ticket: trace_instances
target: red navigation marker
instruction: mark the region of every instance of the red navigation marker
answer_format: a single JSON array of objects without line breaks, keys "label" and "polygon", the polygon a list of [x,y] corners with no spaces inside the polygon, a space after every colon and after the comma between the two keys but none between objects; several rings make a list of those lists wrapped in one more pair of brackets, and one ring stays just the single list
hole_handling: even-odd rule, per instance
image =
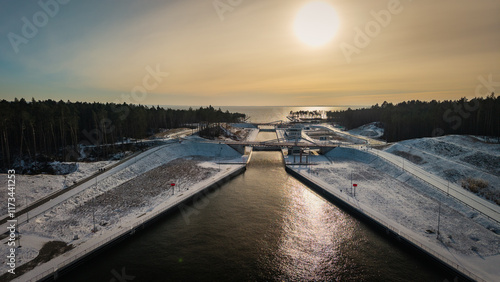
[{"label": "red navigation marker", "polygon": [[353,187],[357,187],[357,184],[353,184]]},{"label": "red navigation marker", "polygon": [[175,186],[175,183],[172,183],[169,185],[174,186]]}]

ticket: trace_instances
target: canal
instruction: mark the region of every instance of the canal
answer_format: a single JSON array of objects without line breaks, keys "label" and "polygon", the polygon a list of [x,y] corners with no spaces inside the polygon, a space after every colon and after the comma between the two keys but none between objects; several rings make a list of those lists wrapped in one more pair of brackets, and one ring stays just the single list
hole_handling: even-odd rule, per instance
[{"label": "canal", "polygon": [[[156,225],[145,230],[87,262],[60,279],[66,281],[333,281],[442,281],[447,278],[441,270],[402,249],[317,194],[285,172],[280,152],[254,152],[247,171],[206,196],[201,203],[189,205],[198,212],[187,215],[178,211],[158,221]],[[259,140],[269,139],[271,133],[260,133]]]}]

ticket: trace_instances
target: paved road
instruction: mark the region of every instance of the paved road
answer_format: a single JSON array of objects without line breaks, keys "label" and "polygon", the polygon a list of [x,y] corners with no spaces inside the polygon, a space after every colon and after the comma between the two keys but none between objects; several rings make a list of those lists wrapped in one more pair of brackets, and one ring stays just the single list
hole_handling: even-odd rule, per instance
[{"label": "paved road", "polygon": [[[76,188],[81,185],[91,180],[104,173],[105,171],[97,172],[92,175],[85,178],[70,186],[65,189],[62,189],[54,193],[48,195],[32,203],[20,210],[16,212],[16,216],[19,217],[46,203],[47,202],[71,190]],[[132,158],[138,155],[141,152],[137,152],[132,155],[125,158],[116,163],[109,166],[104,169],[108,170],[111,169]],[[0,225],[5,223],[11,218],[6,217],[0,220]]]},{"label": "paved road", "polygon": [[[152,148],[144,152],[140,152],[133,155],[112,166],[112,167],[101,173],[95,174],[78,183],[78,184],[66,189],[57,192],[45,198],[41,201],[36,202],[32,204],[20,211],[16,212],[17,223],[18,227],[21,223],[25,223],[28,219],[43,213],[66,200],[95,185],[97,178],[103,179],[116,173],[124,169],[137,161],[154,153],[174,143],[179,142],[176,140],[167,144]],[[6,221],[11,218],[6,218],[0,222],[0,230],[6,230],[7,225]]]},{"label": "paved road", "polygon": [[[91,184],[95,183],[95,179],[99,176],[131,159],[135,158],[144,152],[137,152],[123,159],[116,163],[106,167],[106,171],[101,172],[97,172],[92,175],[80,180],[76,183],[65,189],[60,190],[52,194],[48,195],[43,198],[39,200],[34,202],[20,210],[16,211],[16,217],[19,218],[23,215],[30,212],[36,215],[36,211],[33,213],[32,211],[39,207],[56,198],[92,180]],[[192,134],[198,132],[198,130],[187,129],[182,131],[172,134],[168,137],[173,138],[177,138]],[[5,217],[0,220],[0,225],[4,224],[11,218]],[[168,144],[176,143],[179,141],[175,139],[165,143]],[[155,142],[158,140],[146,140],[143,142]],[[145,152],[157,149],[156,146]]]},{"label": "paved road", "polygon": [[[420,168],[418,166],[403,158],[384,151],[374,150],[369,151],[369,152],[377,155],[400,167],[406,171],[418,177],[436,188],[468,205],[481,213],[494,220],[500,223],[500,206],[490,202],[470,192],[455,184],[449,182]],[[367,141],[369,145],[385,145],[385,142],[358,135],[353,135],[347,132],[341,131],[329,125],[321,125],[340,134]]]}]

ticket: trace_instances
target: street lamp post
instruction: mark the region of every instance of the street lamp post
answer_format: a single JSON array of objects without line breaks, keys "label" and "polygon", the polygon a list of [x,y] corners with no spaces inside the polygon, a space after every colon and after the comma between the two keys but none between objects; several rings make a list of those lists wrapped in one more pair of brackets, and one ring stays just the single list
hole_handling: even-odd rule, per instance
[{"label": "street lamp post", "polygon": [[[95,219],[95,195],[93,198],[93,225],[92,233],[93,231],[94,233],[98,230],[96,230]],[[96,177],[96,191],[98,186],[97,179],[97,175]]]},{"label": "street lamp post", "polygon": [[92,232],[96,233],[94,232],[96,232],[95,217],[95,198],[94,196],[93,203],[93,227]]},{"label": "street lamp post", "polygon": [[351,196],[353,194],[352,191],[353,187],[352,189],[353,185],[353,174],[351,170]]},{"label": "street lamp post", "polygon": [[[29,223],[29,211],[27,211],[27,217],[26,222]],[[25,195],[25,206],[28,207],[27,201],[27,197]]]}]

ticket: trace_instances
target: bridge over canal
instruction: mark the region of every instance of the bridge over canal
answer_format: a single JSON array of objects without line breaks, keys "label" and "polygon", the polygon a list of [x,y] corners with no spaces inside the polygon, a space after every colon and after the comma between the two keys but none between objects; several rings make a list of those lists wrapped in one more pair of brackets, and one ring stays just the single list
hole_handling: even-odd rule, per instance
[{"label": "bridge over canal", "polygon": [[286,148],[291,149],[291,148],[310,149],[319,149],[321,154],[325,154],[339,146],[332,144],[318,144],[307,142],[297,142],[285,141],[281,142],[273,140],[274,141],[208,141],[211,143],[225,144],[231,147],[241,153],[244,153],[245,147],[249,146],[256,150],[264,150],[268,151],[279,150]]}]

